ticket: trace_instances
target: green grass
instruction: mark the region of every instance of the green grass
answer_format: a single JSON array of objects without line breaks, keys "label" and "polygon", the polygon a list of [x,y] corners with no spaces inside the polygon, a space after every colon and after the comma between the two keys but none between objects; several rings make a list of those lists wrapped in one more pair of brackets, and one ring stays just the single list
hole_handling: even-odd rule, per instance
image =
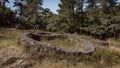
[{"label": "green grass", "polygon": [[5,47],[17,45],[17,39],[1,39],[0,42],[0,48],[5,48]]},{"label": "green grass", "polygon": [[9,30],[0,30],[0,37],[1,35],[0,40],[0,48],[4,48],[10,46],[17,45],[17,38],[18,32],[17,31]]},{"label": "green grass", "polygon": [[48,43],[52,44],[57,47],[70,49],[74,50],[78,50],[82,48],[83,48],[79,42],[74,41],[66,39],[55,39],[53,40],[41,40],[40,42],[44,43]]}]

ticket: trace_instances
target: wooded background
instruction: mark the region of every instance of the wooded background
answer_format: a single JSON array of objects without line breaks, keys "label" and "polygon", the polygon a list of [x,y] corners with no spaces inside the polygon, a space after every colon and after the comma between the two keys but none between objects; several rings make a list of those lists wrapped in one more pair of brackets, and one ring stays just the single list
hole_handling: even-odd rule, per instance
[{"label": "wooded background", "polygon": [[49,8],[44,8],[42,7],[44,0],[15,0],[14,5],[13,7],[17,7],[18,8],[14,11],[9,8],[7,8],[5,4],[10,2],[10,0],[0,0],[0,27],[3,28],[8,28],[27,29],[37,29],[50,31],[57,32],[74,33],[78,33],[82,34],[91,35],[104,40],[104,39],[109,37],[120,38],[120,3],[116,0],[60,0],[60,2],[58,5],[60,9],[57,10],[58,14],[53,13]]}]

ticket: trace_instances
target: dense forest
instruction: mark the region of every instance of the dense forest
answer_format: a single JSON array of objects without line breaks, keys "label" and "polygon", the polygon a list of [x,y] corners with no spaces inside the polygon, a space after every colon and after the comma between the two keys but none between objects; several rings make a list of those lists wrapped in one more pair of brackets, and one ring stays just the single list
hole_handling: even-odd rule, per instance
[{"label": "dense forest", "polygon": [[93,36],[104,40],[109,37],[120,38],[120,3],[116,0],[60,0],[60,3],[58,4],[59,8],[57,11],[58,13],[56,14],[52,12],[49,8],[44,8],[42,7],[44,0],[15,0],[14,2],[14,6],[12,6],[18,8],[14,11],[9,8],[4,4],[8,3],[9,5],[10,0],[0,0],[0,27],[3,28],[8,28],[27,29],[41,30],[57,32],[73,33],[84,34]]}]

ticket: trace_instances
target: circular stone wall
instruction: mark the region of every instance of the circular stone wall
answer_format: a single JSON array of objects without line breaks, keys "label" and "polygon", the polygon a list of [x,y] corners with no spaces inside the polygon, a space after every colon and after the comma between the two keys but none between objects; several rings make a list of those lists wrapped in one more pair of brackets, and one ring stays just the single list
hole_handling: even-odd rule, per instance
[{"label": "circular stone wall", "polygon": [[[32,56],[40,56],[42,52],[43,53],[44,53],[48,55],[57,55],[72,56],[79,56],[93,53],[95,50],[95,46],[93,46],[93,44],[87,40],[83,39],[79,37],[71,36],[73,35],[58,34],[47,32],[42,32],[38,33],[24,33],[20,34],[18,38],[19,40],[19,45],[27,49],[27,53],[31,55]],[[51,40],[56,38],[59,38],[73,40],[79,42],[80,42],[83,47],[82,49],[78,50],[74,50],[68,49],[57,47],[49,43],[43,43],[38,40],[40,40],[44,39]]]}]

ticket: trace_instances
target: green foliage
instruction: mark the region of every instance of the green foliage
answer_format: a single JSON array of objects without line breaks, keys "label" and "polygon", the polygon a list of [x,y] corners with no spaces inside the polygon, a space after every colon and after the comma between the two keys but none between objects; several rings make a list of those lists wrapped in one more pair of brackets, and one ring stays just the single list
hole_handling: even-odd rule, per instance
[{"label": "green foliage", "polygon": [[119,16],[119,5],[116,5],[116,0],[109,0],[111,1],[105,0],[86,0],[85,3],[89,4],[85,7],[85,11],[83,7],[84,1],[83,0],[77,1],[79,0],[61,0],[61,3],[59,5],[60,9],[58,11],[58,15],[55,15],[49,18],[48,21],[47,29],[51,31],[67,32],[71,32],[73,33],[75,32],[87,34],[95,36],[97,36],[102,39],[104,39],[108,37],[118,37],[119,35],[120,30],[119,27],[120,23]]},{"label": "green foliage", "polygon": [[65,21],[64,17],[55,15],[50,18],[48,20],[47,30],[61,32],[67,32],[67,31],[69,27],[66,20]]},{"label": "green foliage", "polygon": [[113,54],[113,51],[109,51],[111,50],[107,51],[106,51],[104,56],[103,54],[103,60],[107,63],[111,64],[110,65],[118,63],[120,63],[120,55],[117,55],[120,53],[114,52]]},{"label": "green foliage", "polygon": [[[68,24],[69,29],[68,30],[68,31],[73,33],[76,32],[76,31],[81,24],[82,23],[84,22],[83,14],[84,16],[83,12],[83,8],[82,10],[83,6],[83,1],[75,0],[61,0],[61,3],[59,5],[60,9],[58,11],[59,15],[63,17],[65,17],[63,18],[67,21],[66,24]],[[79,22],[79,20],[80,20],[80,21]]]},{"label": "green foliage", "polygon": [[24,22],[22,22],[16,25],[17,30],[18,29],[31,29],[32,27],[32,25]]}]

